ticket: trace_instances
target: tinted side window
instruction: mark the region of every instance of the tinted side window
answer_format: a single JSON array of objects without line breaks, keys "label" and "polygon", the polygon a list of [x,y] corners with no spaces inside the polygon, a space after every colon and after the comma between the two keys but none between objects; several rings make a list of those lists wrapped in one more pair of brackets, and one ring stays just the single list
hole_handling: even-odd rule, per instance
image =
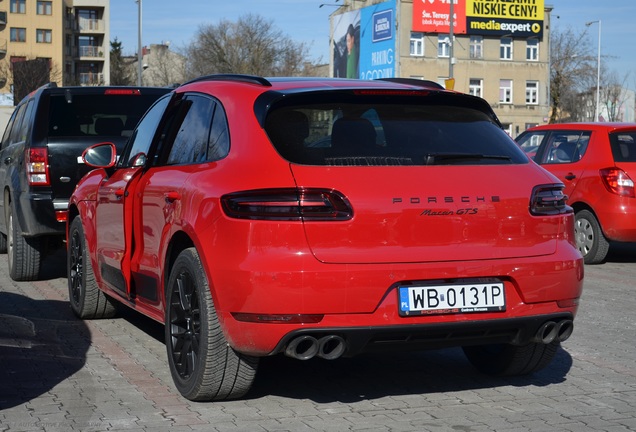
[{"label": "tinted side window", "polygon": [[184,100],[184,107],[188,111],[180,125],[167,160],[167,164],[182,164],[201,163],[207,161],[217,160],[227,155],[229,148],[229,140],[226,117],[221,105],[211,98],[199,95],[187,95]]},{"label": "tinted side window", "polygon": [[2,142],[2,148],[4,148],[11,144],[11,142],[10,138],[14,124],[19,112],[19,110],[15,110],[10,118],[3,135]]},{"label": "tinted side window", "polygon": [[147,156],[158,126],[165,110],[171,100],[170,96],[166,96],[155,103],[148,111],[140,122],[130,138],[121,160],[121,166],[131,166],[134,162],[136,155],[142,153]]},{"label": "tinted side window", "polygon": [[624,133],[616,133],[610,134],[610,144],[615,162],[636,162],[636,132]]},{"label": "tinted side window", "polygon": [[27,103],[20,106],[15,114],[14,119],[7,127],[7,134],[5,134],[5,138],[9,138],[3,142],[3,146],[25,141],[28,127],[29,119],[24,114],[31,111],[30,107],[32,107],[32,100]]}]

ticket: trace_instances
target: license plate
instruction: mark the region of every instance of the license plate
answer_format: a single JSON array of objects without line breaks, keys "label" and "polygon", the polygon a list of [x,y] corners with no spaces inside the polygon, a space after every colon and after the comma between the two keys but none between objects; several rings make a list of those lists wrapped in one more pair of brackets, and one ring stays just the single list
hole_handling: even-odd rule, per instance
[{"label": "license plate", "polygon": [[497,312],[506,311],[504,284],[499,282],[491,283],[455,284],[430,286],[426,285],[414,286],[399,286],[399,313],[403,316],[438,314]]}]

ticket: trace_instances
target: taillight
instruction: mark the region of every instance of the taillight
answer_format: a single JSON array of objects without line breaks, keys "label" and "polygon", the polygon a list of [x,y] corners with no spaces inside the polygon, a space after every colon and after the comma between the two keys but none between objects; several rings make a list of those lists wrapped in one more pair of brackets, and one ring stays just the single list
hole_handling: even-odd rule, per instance
[{"label": "taillight", "polygon": [[348,201],[343,195],[336,191],[324,189],[305,188],[282,188],[280,189],[268,189],[245,191],[224,195],[221,199],[222,207],[227,216],[234,218],[260,220],[286,220],[291,221],[295,220],[316,221],[340,221],[352,219],[353,211]]},{"label": "taillight", "polygon": [[567,196],[563,192],[564,185],[560,184],[552,184],[548,185],[540,185],[533,188],[530,205],[530,213],[535,216],[552,215],[570,213],[574,210],[566,204]]},{"label": "taillight", "polygon": [[48,155],[47,148],[43,147],[44,148],[31,148],[26,150],[25,158],[26,160],[26,172],[29,185],[38,186],[45,186],[50,184],[49,180],[48,163]]},{"label": "taillight", "polygon": [[634,183],[627,173],[625,173],[622,169],[616,168],[606,168],[599,171],[603,183],[608,191],[617,195],[634,198],[636,196],[634,187]]}]

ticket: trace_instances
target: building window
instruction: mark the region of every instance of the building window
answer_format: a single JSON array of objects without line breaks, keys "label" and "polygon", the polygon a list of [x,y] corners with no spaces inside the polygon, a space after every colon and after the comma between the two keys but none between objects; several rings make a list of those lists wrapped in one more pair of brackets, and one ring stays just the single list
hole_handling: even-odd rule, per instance
[{"label": "building window", "polygon": [[424,34],[416,32],[411,32],[410,41],[410,56],[424,56]]},{"label": "building window", "polygon": [[37,14],[40,15],[52,15],[52,2],[50,1],[44,1],[38,0],[37,3]]},{"label": "building window", "polygon": [[52,41],[52,30],[42,29],[36,29],[36,42],[39,43],[51,43]]},{"label": "building window", "polygon": [[483,59],[483,36],[471,36],[470,39],[469,54],[471,59]]},{"label": "building window", "polygon": [[11,0],[10,3],[10,11],[11,13],[24,14],[26,13],[26,0]]},{"label": "building window", "polygon": [[503,60],[512,60],[513,58],[513,39],[508,37],[506,37],[501,39],[500,46],[500,59]]},{"label": "building window", "polygon": [[539,43],[538,39],[528,39],[527,41],[526,52],[526,60],[531,61],[538,61],[539,59]]},{"label": "building window", "polygon": [[526,104],[531,105],[536,105],[539,103],[538,98],[538,88],[539,86],[537,81],[527,81],[526,84]]},{"label": "building window", "polygon": [[26,42],[26,28],[10,28],[10,41],[13,42]]},{"label": "building window", "polygon": [[450,40],[449,35],[445,35],[442,34],[438,35],[438,57],[447,58],[450,56]]},{"label": "building window", "polygon": [[469,81],[469,94],[475,96],[479,97],[483,97],[483,79],[471,78]]},{"label": "building window", "polygon": [[500,80],[499,102],[505,104],[512,104],[512,98],[513,84],[512,80],[505,79]]}]

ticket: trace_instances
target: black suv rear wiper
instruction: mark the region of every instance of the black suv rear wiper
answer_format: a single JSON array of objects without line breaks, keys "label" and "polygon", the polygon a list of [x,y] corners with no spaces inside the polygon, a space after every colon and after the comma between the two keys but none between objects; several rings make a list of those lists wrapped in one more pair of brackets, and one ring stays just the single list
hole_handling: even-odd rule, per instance
[{"label": "black suv rear wiper", "polygon": [[467,161],[486,160],[495,160],[510,161],[511,157],[503,155],[487,155],[481,154],[459,153],[430,153],[425,156],[425,165],[440,165],[465,162]]}]

